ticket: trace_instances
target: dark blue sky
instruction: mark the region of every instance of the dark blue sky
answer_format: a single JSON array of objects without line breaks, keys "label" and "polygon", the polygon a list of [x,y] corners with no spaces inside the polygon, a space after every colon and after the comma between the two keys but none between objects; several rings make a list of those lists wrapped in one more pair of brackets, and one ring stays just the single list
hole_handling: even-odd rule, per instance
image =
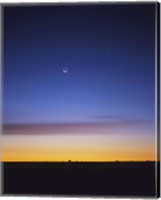
[{"label": "dark blue sky", "polygon": [[[122,119],[147,120],[154,120],[154,108],[155,52],[155,3],[147,4],[141,4],[122,4],[91,6],[86,5],[78,6],[30,6],[18,7],[6,6],[4,9],[4,63],[3,74],[4,86],[3,90],[4,94],[3,105],[4,110],[3,115],[4,123],[57,123],[96,122]],[[62,71],[66,66],[69,70],[68,74]]]}]

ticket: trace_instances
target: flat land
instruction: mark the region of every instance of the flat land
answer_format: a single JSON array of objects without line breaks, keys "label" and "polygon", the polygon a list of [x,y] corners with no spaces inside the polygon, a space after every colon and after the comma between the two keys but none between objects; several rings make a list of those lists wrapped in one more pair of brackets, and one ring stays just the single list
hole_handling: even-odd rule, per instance
[{"label": "flat land", "polygon": [[152,197],[156,196],[156,185],[155,162],[13,162],[4,162],[3,164],[2,162],[3,192],[5,195],[14,194],[20,195],[24,194],[29,195],[48,195],[53,196],[58,195],[81,196],[92,196],[96,195],[101,196],[111,196],[118,197],[116,196],[130,197],[128,196],[137,197]]}]

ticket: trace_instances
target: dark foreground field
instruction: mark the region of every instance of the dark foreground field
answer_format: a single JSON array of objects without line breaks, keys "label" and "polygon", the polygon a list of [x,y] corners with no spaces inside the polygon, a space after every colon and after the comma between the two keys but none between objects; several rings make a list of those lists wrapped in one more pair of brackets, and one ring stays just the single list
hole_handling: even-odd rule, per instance
[{"label": "dark foreground field", "polygon": [[145,196],[156,196],[155,164],[154,162],[115,162],[99,163],[77,162],[59,163],[41,163],[24,163],[3,163],[2,167],[4,171],[3,172],[3,188],[4,194],[15,194],[38,195],[75,195],[82,196],[80,195],[89,196],[99,195],[108,196]]}]

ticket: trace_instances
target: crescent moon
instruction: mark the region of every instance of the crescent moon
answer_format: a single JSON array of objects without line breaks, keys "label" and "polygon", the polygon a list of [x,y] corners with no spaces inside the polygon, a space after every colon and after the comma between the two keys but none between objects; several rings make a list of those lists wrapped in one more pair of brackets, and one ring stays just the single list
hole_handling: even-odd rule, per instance
[{"label": "crescent moon", "polygon": [[68,68],[63,68],[62,72],[63,70],[63,73],[68,73],[69,69],[68,71]]}]

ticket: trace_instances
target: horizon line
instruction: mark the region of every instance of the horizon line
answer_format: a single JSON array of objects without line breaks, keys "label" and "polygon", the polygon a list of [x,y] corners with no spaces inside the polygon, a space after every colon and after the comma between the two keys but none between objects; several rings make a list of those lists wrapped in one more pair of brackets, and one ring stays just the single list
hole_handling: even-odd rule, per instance
[{"label": "horizon line", "polygon": [[74,161],[70,160],[66,161],[43,161],[39,160],[41,161],[1,161],[1,163],[8,163],[6,162],[19,163],[25,162],[29,163],[30,162],[37,163],[41,162],[42,163],[48,163],[46,162],[51,163],[77,163],[75,162],[79,163],[81,162],[82,163],[104,163],[119,162],[160,162],[160,160],[125,160],[121,161],[123,160],[108,161]]}]

